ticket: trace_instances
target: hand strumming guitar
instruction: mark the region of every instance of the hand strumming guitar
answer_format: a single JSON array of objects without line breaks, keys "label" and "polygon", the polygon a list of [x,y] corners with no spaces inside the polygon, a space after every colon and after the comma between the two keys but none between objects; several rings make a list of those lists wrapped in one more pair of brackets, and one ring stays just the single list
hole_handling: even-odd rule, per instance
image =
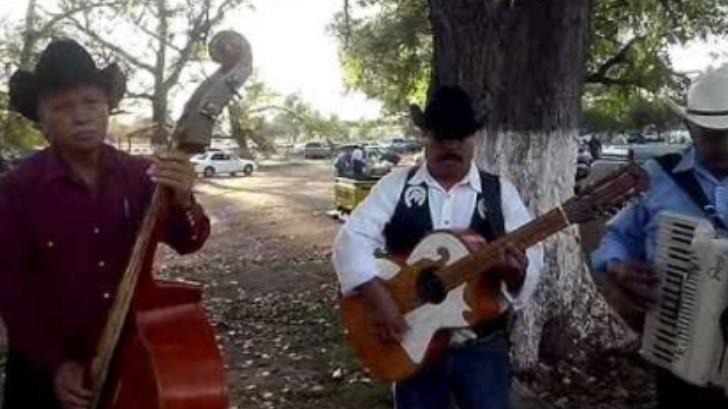
[{"label": "hand strumming guitar", "polygon": [[[525,279],[529,261],[524,251],[512,244],[508,244],[498,252],[497,258],[487,273],[494,275],[499,280],[505,283],[510,292],[515,292],[519,291],[523,284]],[[473,235],[468,237],[468,244],[476,250],[480,250],[487,245],[487,241],[481,236]]]},{"label": "hand strumming guitar", "polygon": [[404,334],[408,329],[408,325],[389,291],[381,279],[375,278],[360,286],[359,289],[371,306],[371,318],[376,326],[380,340],[388,342],[398,342],[402,340]]},{"label": "hand strumming guitar", "polygon": [[496,275],[501,281],[505,283],[509,292],[516,292],[520,290],[525,280],[527,270],[529,261],[524,251],[512,244],[509,244],[499,250],[496,262],[490,269],[490,273]]}]

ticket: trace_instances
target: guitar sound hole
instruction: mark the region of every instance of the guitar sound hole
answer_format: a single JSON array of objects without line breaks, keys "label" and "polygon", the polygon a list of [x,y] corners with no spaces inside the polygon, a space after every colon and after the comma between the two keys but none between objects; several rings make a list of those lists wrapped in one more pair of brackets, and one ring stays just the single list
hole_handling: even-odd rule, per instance
[{"label": "guitar sound hole", "polygon": [[436,304],[440,304],[446,299],[447,293],[444,284],[436,274],[434,270],[425,271],[421,272],[417,280],[417,290],[420,300],[429,303]]}]

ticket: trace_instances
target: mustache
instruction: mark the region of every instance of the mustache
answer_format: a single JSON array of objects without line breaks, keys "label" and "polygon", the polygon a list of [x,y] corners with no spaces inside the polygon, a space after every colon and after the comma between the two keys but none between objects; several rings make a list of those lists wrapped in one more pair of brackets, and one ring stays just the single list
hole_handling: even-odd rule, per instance
[{"label": "mustache", "polygon": [[450,153],[446,153],[439,155],[438,159],[442,161],[452,160],[456,160],[460,161],[463,159],[461,155],[456,153],[448,152]]}]

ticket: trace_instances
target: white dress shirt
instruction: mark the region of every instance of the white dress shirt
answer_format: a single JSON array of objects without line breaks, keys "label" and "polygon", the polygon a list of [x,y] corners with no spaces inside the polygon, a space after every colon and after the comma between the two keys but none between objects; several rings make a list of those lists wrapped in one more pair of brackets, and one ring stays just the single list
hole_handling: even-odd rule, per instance
[{"label": "white dress shirt", "polygon": [[[399,169],[391,172],[379,181],[365,200],[352,213],[348,221],[338,233],[333,250],[333,263],[339,279],[342,293],[346,293],[377,276],[376,259],[374,255],[376,250],[385,248],[384,228],[392,217],[405,185],[408,169]],[[425,164],[419,168],[408,184],[419,185],[424,182],[428,187],[428,201],[434,229],[462,229],[469,228],[476,205],[477,196],[482,190],[480,175],[477,167],[473,164],[467,176],[460,182],[447,191],[431,176]],[[513,184],[501,178],[501,204],[506,232],[512,231],[532,220],[532,218]],[[503,284],[502,292],[514,309],[522,308],[535,290],[543,264],[543,249],[538,245],[527,250],[529,265],[524,283],[518,293],[511,294]]]}]

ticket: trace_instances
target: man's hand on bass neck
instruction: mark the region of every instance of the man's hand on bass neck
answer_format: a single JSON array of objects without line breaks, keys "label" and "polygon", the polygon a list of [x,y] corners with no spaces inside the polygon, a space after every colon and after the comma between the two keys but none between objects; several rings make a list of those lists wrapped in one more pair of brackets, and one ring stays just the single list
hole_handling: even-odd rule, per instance
[{"label": "man's hand on bass neck", "polygon": [[63,409],[88,409],[91,403],[92,393],[84,387],[84,368],[79,364],[75,362],[65,362],[60,366],[56,372],[54,380],[54,390],[57,398],[62,405]]}]

